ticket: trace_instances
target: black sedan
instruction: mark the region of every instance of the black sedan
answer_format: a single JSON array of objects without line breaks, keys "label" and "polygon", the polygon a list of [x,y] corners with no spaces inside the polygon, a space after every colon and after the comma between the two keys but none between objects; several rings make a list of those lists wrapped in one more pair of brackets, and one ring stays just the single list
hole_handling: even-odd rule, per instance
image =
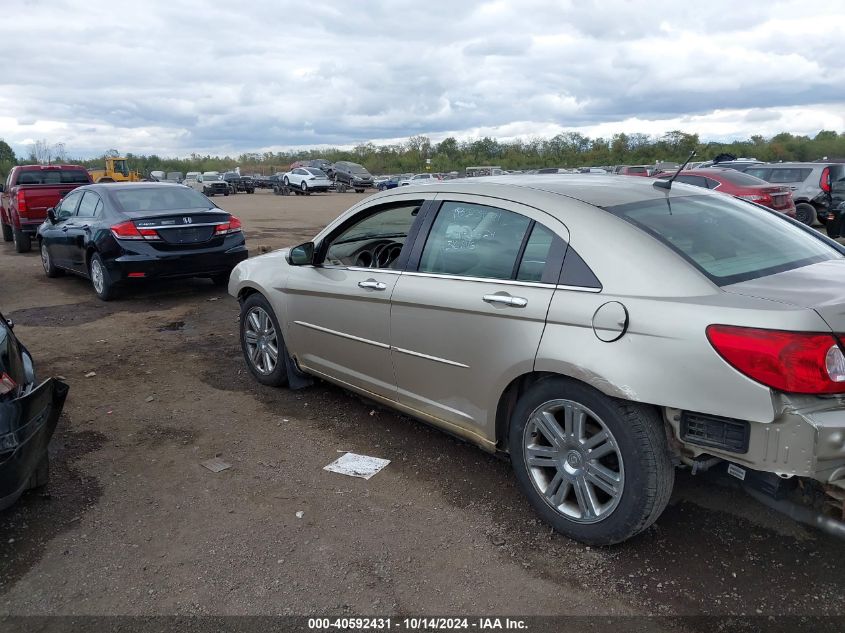
[{"label": "black sedan", "polygon": [[64,405],[68,390],[67,385],[58,380],[51,378],[38,385],[31,356],[24,346],[17,339],[12,331],[13,324],[0,314],[0,510],[4,510],[15,502],[25,490],[46,485],[49,472],[47,448]]},{"label": "black sedan", "polygon": [[207,197],[192,189],[169,183],[110,183],[84,186],[67,195],[55,209],[48,210],[48,219],[39,227],[37,236],[44,270],[48,277],[55,277],[67,270],[90,279],[95,292],[103,301],[112,298],[116,290],[136,280],[163,278],[208,277],[219,285],[225,285],[234,266],[248,256],[240,220],[217,207]]}]

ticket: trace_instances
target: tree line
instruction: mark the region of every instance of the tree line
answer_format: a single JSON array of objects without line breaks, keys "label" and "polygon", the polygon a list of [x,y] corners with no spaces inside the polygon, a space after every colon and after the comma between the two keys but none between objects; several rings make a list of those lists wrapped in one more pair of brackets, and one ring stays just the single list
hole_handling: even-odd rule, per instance
[{"label": "tree line", "polygon": [[[489,137],[462,141],[451,136],[435,144],[426,136],[412,136],[402,143],[379,145],[370,142],[357,145],[351,149],[313,149],[241,154],[237,156],[215,156],[195,153],[183,158],[170,158],[153,155],[125,154],[132,169],[146,176],[151,171],[224,171],[239,166],[243,174],[259,173],[267,175],[285,170],[294,161],[323,158],[333,162],[343,160],[361,163],[373,174],[420,172],[429,169],[434,172],[462,172],[467,166],[494,165],[510,170],[550,167],[567,168],[590,166],[653,164],[657,162],[681,162],[695,149],[699,160],[711,159],[722,152],[769,162],[845,158],[845,132],[822,130],[813,137],[781,133],[769,138],[758,135],[731,142],[702,142],[698,135],[675,130],[659,136],[620,133],[608,138],[591,138],[577,132],[564,132],[553,137],[502,141]],[[12,165],[44,161],[44,155],[91,167],[102,167],[104,158],[75,160],[67,155],[63,145],[39,141],[26,159],[18,159],[8,144],[0,139],[0,173],[6,174]]]}]

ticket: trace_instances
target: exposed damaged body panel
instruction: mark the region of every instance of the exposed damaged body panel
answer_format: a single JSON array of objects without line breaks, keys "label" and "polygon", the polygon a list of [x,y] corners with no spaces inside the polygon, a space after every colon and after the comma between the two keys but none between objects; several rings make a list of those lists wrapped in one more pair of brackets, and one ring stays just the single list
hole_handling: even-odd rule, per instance
[{"label": "exposed damaged body panel", "polygon": [[0,510],[7,508],[15,502],[25,490],[31,487],[33,476],[47,457],[47,449],[63,407],[69,389],[68,385],[52,377],[26,395],[8,402],[0,402]]}]

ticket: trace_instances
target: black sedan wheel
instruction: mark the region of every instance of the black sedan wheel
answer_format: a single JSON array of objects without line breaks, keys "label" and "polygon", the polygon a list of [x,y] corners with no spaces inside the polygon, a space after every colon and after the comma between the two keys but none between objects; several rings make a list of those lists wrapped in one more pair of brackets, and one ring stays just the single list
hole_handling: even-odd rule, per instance
[{"label": "black sedan wheel", "polygon": [[256,293],[251,295],[242,303],[240,317],[240,337],[243,354],[250,371],[259,383],[269,386],[285,386],[288,381],[286,362],[287,352],[281,334],[281,329],[271,306],[263,295]]},{"label": "black sedan wheel", "polygon": [[40,250],[42,263],[46,276],[50,278],[54,278],[60,275],[63,272],[53,264],[53,261],[46,243],[42,241],[40,246]]},{"label": "black sedan wheel", "polygon": [[108,271],[98,253],[94,253],[91,258],[89,264],[89,276],[91,280],[93,289],[99,298],[104,301],[110,300],[114,295],[114,284]]}]

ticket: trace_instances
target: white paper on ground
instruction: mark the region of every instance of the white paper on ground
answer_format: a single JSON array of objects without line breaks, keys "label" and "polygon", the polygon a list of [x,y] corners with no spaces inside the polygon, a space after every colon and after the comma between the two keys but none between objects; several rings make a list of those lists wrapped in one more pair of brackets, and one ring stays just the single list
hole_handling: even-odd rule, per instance
[{"label": "white paper on ground", "polygon": [[215,473],[231,468],[231,464],[224,461],[218,457],[215,457],[200,463],[200,465]]},{"label": "white paper on ground", "polygon": [[323,468],[325,470],[350,476],[363,478],[368,480],[390,463],[390,460],[353,453],[350,452],[345,454],[333,462]]}]

